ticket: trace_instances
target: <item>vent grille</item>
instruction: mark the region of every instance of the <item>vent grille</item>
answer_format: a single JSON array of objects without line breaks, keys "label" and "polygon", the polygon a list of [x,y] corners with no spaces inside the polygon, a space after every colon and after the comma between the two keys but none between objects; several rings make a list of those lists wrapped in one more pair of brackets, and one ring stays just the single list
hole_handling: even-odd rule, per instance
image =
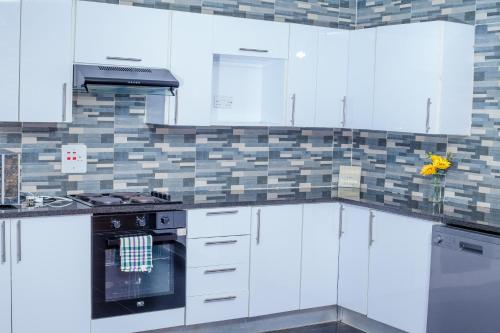
[{"label": "vent grille", "polygon": [[98,66],[99,70],[104,71],[111,71],[130,72],[136,72],[149,73],[153,72],[149,69],[147,68],[138,68],[128,67],[108,66]]}]

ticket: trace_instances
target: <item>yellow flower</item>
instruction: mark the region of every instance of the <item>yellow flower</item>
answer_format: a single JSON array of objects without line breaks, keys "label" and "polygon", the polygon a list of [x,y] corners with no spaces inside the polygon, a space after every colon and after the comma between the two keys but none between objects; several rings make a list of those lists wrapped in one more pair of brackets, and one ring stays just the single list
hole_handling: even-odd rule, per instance
[{"label": "yellow flower", "polygon": [[420,172],[420,174],[424,176],[433,175],[437,173],[437,171],[436,167],[432,164],[428,164],[423,166]]},{"label": "yellow flower", "polygon": [[446,158],[437,155],[433,155],[431,156],[432,164],[436,169],[442,170],[446,170],[451,166],[451,162]]}]

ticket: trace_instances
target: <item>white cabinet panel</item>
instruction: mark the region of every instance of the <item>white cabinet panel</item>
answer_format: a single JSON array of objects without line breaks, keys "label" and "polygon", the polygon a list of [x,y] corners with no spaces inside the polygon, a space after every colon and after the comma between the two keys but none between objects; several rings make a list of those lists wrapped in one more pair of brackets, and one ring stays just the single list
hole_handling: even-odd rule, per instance
[{"label": "white cabinet panel", "polygon": [[21,32],[20,65],[20,120],[24,122],[54,122],[71,121],[72,109],[73,19],[74,1],[62,0],[45,1],[33,0],[23,0],[21,11]]},{"label": "white cabinet panel", "polygon": [[348,59],[349,31],[326,29],[319,32],[318,47],[317,82],[315,123],[317,126],[330,127],[345,127],[350,125],[345,123],[346,118],[345,115],[347,103],[346,97],[347,91]]},{"label": "white cabinet panel", "polygon": [[239,292],[231,292],[200,296],[187,297],[186,306],[186,324],[191,325],[240,318],[248,317],[248,291],[241,291]]},{"label": "white cabinet panel", "polygon": [[368,275],[369,245],[369,209],[344,205],[342,216],[340,245],[339,264],[338,303],[341,306],[365,315],[367,314]]},{"label": "white cabinet panel", "polygon": [[302,226],[302,205],[287,205],[283,206],[276,206],[256,207],[252,209],[252,230],[250,276],[250,306],[249,311],[250,317],[295,310],[299,310],[300,294],[300,266]]},{"label": "white cabinet panel", "polygon": [[318,42],[318,28],[311,26],[295,24],[290,24],[290,42],[288,68],[288,123],[294,126],[314,126],[314,119],[316,99],[317,54]]},{"label": "white cabinet panel", "polygon": [[211,209],[196,209],[188,211],[188,238],[215,237],[227,236],[244,235],[250,234],[251,207],[224,207],[223,208]]},{"label": "white cabinet panel", "polygon": [[301,284],[301,301],[300,308],[304,309],[332,305],[336,304],[337,298],[338,261],[339,245],[339,204],[335,203],[326,203],[322,204],[304,204],[303,218]]},{"label": "white cabinet panel", "polygon": [[177,99],[172,98],[170,117],[170,124],[179,125],[191,125],[206,126],[210,125],[212,70],[213,59],[212,54],[212,15],[195,14],[173,11],[172,16],[171,70],[180,83]]},{"label": "white cabinet panel", "polygon": [[19,57],[20,21],[20,12],[21,2],[19,0],[15,1],[0,1],[0,77],[2,78],[0,81],[0,105],[2,105],[2,110],[0,114],[0,121],[18,121],[19,75]]},{"label": "white cabinet panel", "polygon": [[10,234],[10,220],[0,220],[0,332],[11,333],[11,277]]},{"label": "white cabinet panel", "polygon": [[392,214],[380,212],[375,212],[373,227],[373,243],[370,250],[368,304],[368,317],[405,331],[413,333],[426,333],[431,253],[432,222],[424,221]]},{"label": "white cabinet panel", "polygon": [[240,264],[224,265],[192,268],[188,268],[187,273],[187,296],[195,296],[220,293],[230,291],[248,291],[249,267],[249,262]]},{"label": "white cabinet panel", "polygon": [[373,129],[373,104],[375,65],[376,29],[363,29],[361,30],[355,30],[350,32],[349,43],[349,58],[348,81],[346,104],[346,126],[350,128],[363,129]]},{"label": "white cabinet panel", "polygon": [[17,333],[47,332],[62,333],[70,332],[75,333],[89,333],[91,316],[91,291],[90,270],[91,242],[90,217],[86,216],[30,218],[12,221],[12,315],[13,331]]},{"label": "white cabinet panel", "polygon": [[171,15],[169,11],[131,6],[119,6],[108,4],[84,1],[78,1],[77,10],[75,46],[75,61],[81,63],[111,64],[147,67],[168,68],[169,63],[170,27]]},{"label": "white cabinet panel", "polygon": [[217,237],[193,239],[188,239],[187,252],[187,267],[201,267],[218,265],[244,263],[248,263],[249,259],[250,243],[250,236],[237,236]]},{"label": "white cabinet panel", "polygon": [[217,54],[236,55],[241,55],[259,57],[280,58],[284,59],[288,58],[289,25],[285,23],[258,20],[219,16],[214,16],[213,37],[213,53]]}]

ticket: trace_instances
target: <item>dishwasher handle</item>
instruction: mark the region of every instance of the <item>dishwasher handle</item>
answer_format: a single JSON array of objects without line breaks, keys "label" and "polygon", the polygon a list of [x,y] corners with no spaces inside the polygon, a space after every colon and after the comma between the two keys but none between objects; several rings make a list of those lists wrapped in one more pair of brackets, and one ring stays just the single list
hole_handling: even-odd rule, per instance
[{"label": "dishwasher handle", "polygon": [[483,246],[466,242],[462,241],[459,243],[460,249],[462,251],[471,253],[479,255],[483,255]]}]

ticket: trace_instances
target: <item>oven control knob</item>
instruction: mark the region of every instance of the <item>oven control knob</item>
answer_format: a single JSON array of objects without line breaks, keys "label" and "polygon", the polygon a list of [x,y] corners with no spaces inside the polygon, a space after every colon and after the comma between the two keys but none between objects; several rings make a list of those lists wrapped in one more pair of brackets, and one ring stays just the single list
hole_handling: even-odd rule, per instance
[{"label": "oven control knob", "polygon": [[145,227],[146,225],[146,217],[144,216],[137,216],[136,218],[136,222],[137,226],[141,227]]},{"label": "oven control knob", "polygon": [[167,225],[170,224],[171,220],[169,216],[164,216],[166,217],[162,217],[161,220],[160,220],[163,225]]},{"label": "oven control knob", "polygon": [[434,240],[434,243],[437,245],[439,245],[443,243],[443,238],[441,236],[437,236]]},{"label": "oven control knob", "polygon": [[117,219],[112,219],[111,222],[112,227],[115,229],[119,229],[121,226],[121,221]]}]

